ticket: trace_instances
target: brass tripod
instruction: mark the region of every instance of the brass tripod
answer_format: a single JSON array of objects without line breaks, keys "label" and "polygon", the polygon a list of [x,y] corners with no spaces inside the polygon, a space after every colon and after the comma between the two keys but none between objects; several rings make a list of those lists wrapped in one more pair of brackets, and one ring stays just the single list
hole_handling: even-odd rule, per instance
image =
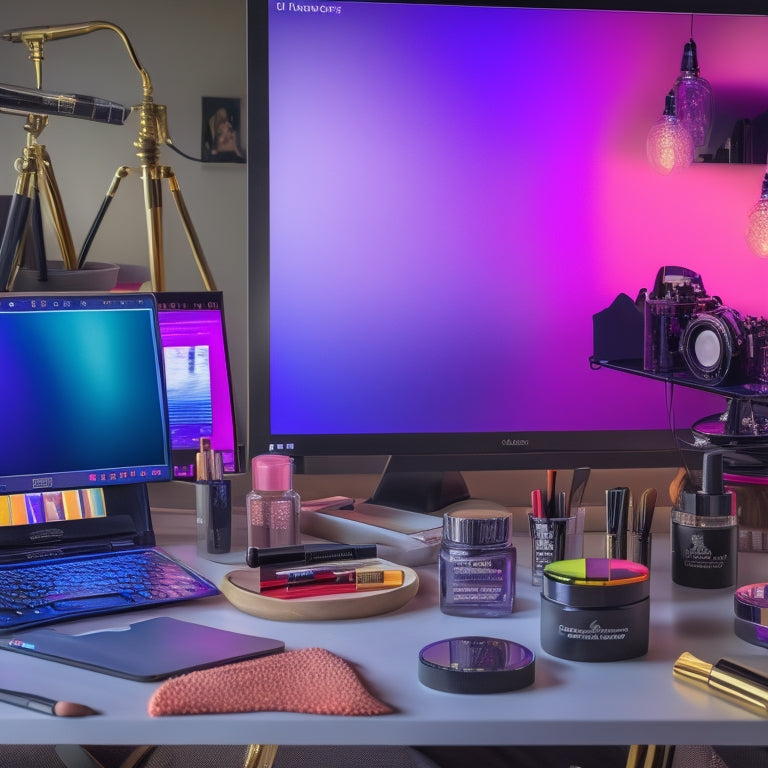
[{"label": "brass tripod", "polygon": [[11,290],[21,264],[23,247],[29,227],[33,226],[36,231],[32,242],[37,246],[36,261],[43,277],[45,273],[45,255],[42,249],[43,238],[40,211],[40,191],[47,203],[65,267],[69,269],[77,269],[77,259],[72,237],[49,155],[45,147],[37,141],[48,120],[44,115],[30,114],[25,125],[27,140],[21,156],[16,160],[17,180],[0,246],[0,290]]},{"label": "brass tripod", "polygon": [[180,216],[182,224],[206,290],[216,291],[214,279],[206,260],[183,199],[178,179],[170,166],[159,164],[159,144],[168,143],[166,107],[152,102],[151,92],[146,94],[142,103],[138,108],[140,115],[140,127],[138,139],[134,144],[140,163],[139,169],[120,165],[114,176],[95,219],[85,239],[78,260],[78,266],[82,266],[106,212],[117,191],[122,178],[137,172],[141,178],[144,195],[152,287],[154,291],[165,291],[165,282],[163,250],[162,181],[166,180]]},{"label": "brass tripod", "polygon": [[[36,69],[37,88],[41,87],[41,63],[43,59],[43,44],[47,41],[84,34],[103,29],[114,31],[123,42],[134,65],[139,72],[142,82],[143,96],[141,104],[133,109],[139,113],[139,137],[134,143],[140,163],[138,168],[122,166],[117,170],[95,219],[85,239],[78,257],[70,267],[69,254],[63,256],[68,269],[82,267],[100,225],[121,181],[125,176],[136,173],[141,177],[144,195],[152,288],[155,292],[165,290],[162,217],[162,181],[167,181],[206,290],[213,291],[216,287],[183,199],[178,181],[172,167],[159,164],[159,146],[164,143],[174,147],[168,135],[166,107],[154,103],[149,75],[140,63],[127,36],[121,28],[109,22],[95,21],[52,27],[28,28],[6,31],[2,37],[13,42],[24,42]],[[68,230],[60,200],[56,204],[64,228]],[[50,159],[36,164],[50,170]]]}]

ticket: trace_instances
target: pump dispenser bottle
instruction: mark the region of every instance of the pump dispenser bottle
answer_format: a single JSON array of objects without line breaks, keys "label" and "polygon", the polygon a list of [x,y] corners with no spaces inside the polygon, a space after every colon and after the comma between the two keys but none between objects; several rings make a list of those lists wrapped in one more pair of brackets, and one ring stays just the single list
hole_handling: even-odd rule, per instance
[{"label": "pump dispenser bottle", "polygon": [[246,560],[250,566],[259,549],[273,547],[294,546],[300,543],[300,498],[298,493],[292,489],[293,461],[289,456],[267,454],[254,457],[252,461],[252,490],[246,495],[246,503],[248,530],[248,547]]},{"label": "pump dispenser bottle", "polygon": [[737,521],[732,502],[732,494],[725,491],[723,481],[723,451],[716,450],[705,453],[703,465],[702,487],[692,499],[690,495],[686,496],[682,508],[673,508],[671,518],[672,578],[675,583],[685,586],[712,589],[731,587],[736,584],[738,548]]}]

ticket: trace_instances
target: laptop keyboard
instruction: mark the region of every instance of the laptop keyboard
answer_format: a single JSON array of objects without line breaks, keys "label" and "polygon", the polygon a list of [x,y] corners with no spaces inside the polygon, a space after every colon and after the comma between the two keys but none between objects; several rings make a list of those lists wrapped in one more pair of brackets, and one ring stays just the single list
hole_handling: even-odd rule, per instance
[{"label": "laptop keyboard", "polygon": [[36,561],[10,565],[0,565],[0,631],[101,613],[105,613],[198,598],[218,594],[217,587],[154,547],[127,551],[58,558],[54,561]]}]

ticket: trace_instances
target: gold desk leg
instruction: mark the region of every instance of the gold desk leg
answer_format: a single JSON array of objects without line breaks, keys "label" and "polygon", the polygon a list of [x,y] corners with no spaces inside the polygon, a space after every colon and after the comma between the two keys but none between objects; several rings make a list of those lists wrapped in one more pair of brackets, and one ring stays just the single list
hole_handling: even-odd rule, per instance
[{"label": "gold desk leg", "polygon": [[245,760],[244,768],[272,768],[276,755],[278,749],[277,745],[253,745],[249,745]]},{"label": "gold desk leg", "polygon": [[645,745],[631,745],[627,759],[626,768],[671,768],[675,750],[675,746]]}]

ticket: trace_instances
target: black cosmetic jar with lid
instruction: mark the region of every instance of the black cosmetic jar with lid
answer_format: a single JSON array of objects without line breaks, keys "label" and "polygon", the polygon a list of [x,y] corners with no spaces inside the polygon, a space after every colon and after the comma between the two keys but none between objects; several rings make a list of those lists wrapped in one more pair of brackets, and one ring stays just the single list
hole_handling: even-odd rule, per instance
[{"label": "black cosmetic jar with lid", "polygon": [[420,682],[431,688],[451,693],[474,694],[485,694],[512,691],[532,685],[535,678],[535,655],[529,648],[505,639],[480,636],[464,636],[442,640],[429,644],[420,651],[418,674]]},{"label": "black cosmetic jar with lid", "polygon": [[555,561],[544,568],[541,597],[541,644],[544,651],[556,657],[577,661],[595,662],[624,660],[641,656],[647,652],[649,639],[650,587],[649,571],[646,566],[625,560],[605,558],[585,558],[587,559]]}]

